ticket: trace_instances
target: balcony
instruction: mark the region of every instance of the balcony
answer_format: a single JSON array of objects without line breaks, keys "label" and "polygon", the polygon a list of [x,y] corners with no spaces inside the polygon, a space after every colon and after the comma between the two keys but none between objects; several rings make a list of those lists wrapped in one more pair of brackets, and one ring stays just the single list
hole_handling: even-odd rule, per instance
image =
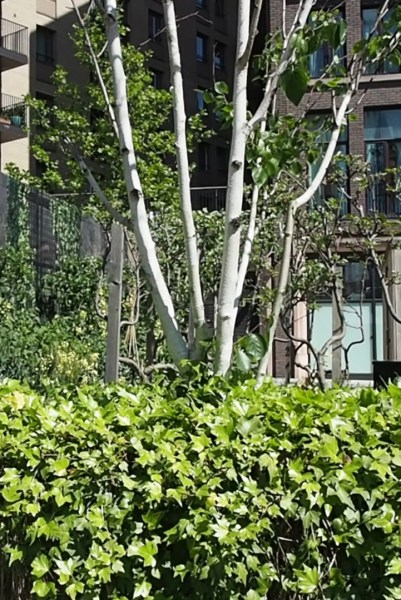
[{"label": "balcony", "polygon": [[25,130],[27,123],[27,111],[26,106],[23,100],[6,94],[1,94],[0,113],[0,143],[3,143],[20,139],[25,138],[27,134]]},{"label": "balcony", "polygon": [[2,72],[24,65],[28,64],[28,28],[3,18],[1,19],[0,40],[0,71]]},{"label": "balcony", "polygon": [[213,211],[220,211],[225,208],[227,188],[224,186],[216,186],[214,187],[195,187],[191,188],[191,197],[193,210],[200,210],[205,209],[210,212]]}]

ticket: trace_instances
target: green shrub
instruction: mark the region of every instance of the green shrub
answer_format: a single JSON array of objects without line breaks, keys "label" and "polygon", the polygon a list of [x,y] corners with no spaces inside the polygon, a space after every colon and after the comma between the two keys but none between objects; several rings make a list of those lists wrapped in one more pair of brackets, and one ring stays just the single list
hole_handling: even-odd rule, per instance
[{"label": "green shrub", "polygon": [[6,582],[7,600],[37,597],[112,600],[130,600],[134,598],[232,600],[317,598],[379,600],[401,598],[401,390],[392,386],[389,392],[331,390],[323,393],[292,388],[276,388],[267,384],[255,392],[252,382],[231,387],[226,382],[214,380],[199,387],[179,381],[132,388],[98,386],[78,389],[51,390],[43,397],[8,381],[0,389],[0,546],[7,557],[0,580]]}]

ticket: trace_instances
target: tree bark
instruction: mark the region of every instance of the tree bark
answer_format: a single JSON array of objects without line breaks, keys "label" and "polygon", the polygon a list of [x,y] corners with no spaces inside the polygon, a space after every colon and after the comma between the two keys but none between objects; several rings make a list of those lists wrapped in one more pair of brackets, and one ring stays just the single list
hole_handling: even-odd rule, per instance
[{"label": "tree bark", "polygon": [[247,47],[250,22],[250,0],[239,0],[238,5],[238,23],[236,61],[234,77],[233,102],[234,113],[232,139],[230,151],[227,193],[224,242],[222,262],[222,271],[219,290],[217,324],[217,349],[215,363],[215,371],[223,375],[227,373],[231,363],[235,322],[236,289],[238,277],[238,269],[241,234],[241,222],[245,161],[245,153],[248,133],[247,128],[247,94],[248,62],[241,63],[241,58]]},{"label": "tree bark", "polygon": [[126,79],[123,64],[122,50],[117,19],[117,13],[116,0],[105,0],[105,16],[108,44],[109,57],[112,70],[115,105],[115,113],[119,135],[120,150],[133,227],[138,246],[142,266],[148,282],[157,313],[162,325],[171,357],[177,366],[188,357],[188,349],[177,323],[173,303],[159,264],[149,226],[141,184],[137,168],[136,158],[132,140],[132,132],[128,109]]}]

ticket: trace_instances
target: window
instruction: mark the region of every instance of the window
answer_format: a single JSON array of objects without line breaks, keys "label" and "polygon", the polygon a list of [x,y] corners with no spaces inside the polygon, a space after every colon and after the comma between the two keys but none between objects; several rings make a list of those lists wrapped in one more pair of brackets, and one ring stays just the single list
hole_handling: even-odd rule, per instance
[{"label": "window", "polygon": [[[336,56],[343,64],[345,57],[345,45],[340,46],[337,48],[333,48],[328,42],[324,42],[320,48],[319,48],[309,56],[309,67],[311,78],[318,78],[322,76],[326,70],[333,62]],[[344,18],[343,13],[338,16],[339,20]]]},{"label": "window", "polygon": [[209,170],[210,163],[209,158],[210,150],[210,146],[206,143],[202,142],[198,144],[198,164],[199,170],[204,171],[206,171],[205,172]]},{"label": "window", "polygon": [[207,41],[208,43],[207,37],[201,34],[197,34],[196,39],[196,57],[199,62],[207,62]]},{"label": "window", "polygon": [[[379,7],[367,8],[362,10],[363,32],[363,36],[366,40],[375,26],[379,12]],[[380,62],[381,63],[369,65],[365,71],[369,74],[381,73],[383,74],[400,73],[400,67],[389,60],[384,60]],[[390,9],[386,14],[382,22],[378,26],[378,33],[382,34],[386,29],[390,32],[395,33],[396,29],[388,23],[392,16],[393,10]]]},{"label": "window", "polygon": [[196,91],[196,107],[198,112],[205,109],[206,108],[204,96],[204,90],[199,89],[197,90]]},{"label": "window", "polygon": [[217,169],[220,173],[224,173],[225,175],[228,171],[228,166],[229,156],[228,149],[225,147],[217,147]]},{"label": "window", "polygon": [[220,17],[224,17],[225,15],[225,13],[224,0],[215,0],[215,12],[216,16]]},{"label": "window", "polygon": [[382,289],[374,268],[372,264],[364,265],[363,263],[355,262],[349,262],[343,266],[343,297],[349,302],[355,301],[359,302],[362,296],[363,300],[379,299],[382,297]]},{"label": "window", "polygon": [[46,64],[53,65],[55,61],[55,31],[52,30],[46,27],[38,26],[36,30],[36,55],[37,61]]},{"label": "window", "polygon": [[367,194],[368,211],[372,211],[387,214],[401,214],[401,193],[396,189],[400,187],[401,179],[396,169],[401,167],[401,109],[365,110],[365,147],[366,159],[370,164],[372,174],[384,173],[388,168],[393,170],[387,174],[386,178],[379,181],[374,181],[370,187]]},{"label": "window", "polygon": [[214,53],[214,65],[216,69],[224,70],[225,66],[225,49],[224,45],[219,42],[215,42]]},{"label": "window", "polygon": [[207,0],[196,0],[196,8],[203,9],[203,10],[207,8]]},{"label": "window", "polygon": [[[315,205],[319,205],[333,199],[341,201],[341,213],[345,215],[348,211],[348,201],[344,192],[348,186],[348,173],[346,161],[342,159],[342,155],[346,156],[348,153],[348,132],[346,127],[343,127],[336,148],[336,153],[337,157],[331,169],[327,172],[324,180],[314,198]],[[331,117],[324,115],[311,117],[312,129],[316,130],[318,143],[321,145],[321,159],[310,165],[310,181],[314,178],[317,173],[331,137]],[[335,178],[332,176],[335,169]],[[330,181],[330,174],[332,178]]]},{"label": "window", "polygon": [[149,28],[148,34],[150,38],[157,42],[161,43],[161,35],[159,35],[163,27],[162,16],[161,14],[150,10],[148,14],[148,30]]},{"label": "window", "polygon": [[155,70],[151,70],[152,80],[152,86],[156,89],[162,89],[163,79],[163,74],[161,71]]}]

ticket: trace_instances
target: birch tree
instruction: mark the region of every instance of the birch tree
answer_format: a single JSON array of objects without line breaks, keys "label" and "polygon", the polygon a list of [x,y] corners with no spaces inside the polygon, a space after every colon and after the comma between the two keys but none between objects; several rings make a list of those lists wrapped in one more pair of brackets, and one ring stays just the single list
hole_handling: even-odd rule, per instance
[{"label": "birch tree", "polygon": [[[347,68],[335,56],[320,80],[312,80],[308,68],[308,55],[325,42],[336,48],[343,45],[346,37],[346,24],[337,11],[318,11],[313,0],[299,0],[290,18],[289,2],[283,2],[282,30],[270,32],[260,61],[262,100],[253,113],[249,114],[248,81],[261,12],[266,0],[238,0],[237,39],[232,93],[229,99],[232,107],[231,133],[226,203],[224,213],[224,241],[220,272],[216,325],[215,332],[207,327],[199,262],[199,251],[190,195],[190,171],[187,142],[188,129],[184,97],[179,38],[174,0],[162,0],[169,53],[180,208],[189,288],[188,301],[193,331],[186,336],[178,325],[172,292],[163,275],[150,226],[132,133],[142,124],[131,122],[127,98],[127,79],[131,77],[124,65],[117,0],[94,0],[91,5],[103,18],[112,78],[112,89],[107,89],[88,35],[85,16],[76,11],[81,26],[86,33],[88,47],[110,119],[110,128],[117,138],[120,150],[120,162],[130,214],[128,226],[134,232],[140,260],[167,343],[171,358],[179,368],[186,359],[203,361],[207,342],[214,342],[214,373],[226,375],[232,364],[235,322],[253,247],[261,231],[266,207],[274,196],[277,186],[289,174],[299,178],[299,166],[308,162],[308,148],[297,148],[293,142],[293,132],[279,135],[282,123],[276,109],[279,94],[284,94],[293,104],[302,106],[302,116],[295,120],[294,132],[302,125],[315,89],[331,98],[332,126],[328,132],[329,139],[318,170],[295,195],[290,197],[284,211],[283,236],[275,242],[281,246],[281,261],[267,336],[267,347],[258,369],[259,380],[264,377],[270,359],[274,337],[287,289],[296,213],[308,205],[318,190],[333,160],[341,131],[356,102],[360,80],[367,64],[376,65],[385,57],[395,57],[399,47],[398,13],[393,16],[392,29],[377,35],[389,7],[389,0],[383,1],[375,25],[367,38],[356,45],[349,54]],[[126,224],[126,219],[105,195],[87,158],[75,150],[75,157],[102,206],[117,220]],[[253,185],[250,210],[243,212],[245,174],[252,173]],[[314,16],[314,10],[319,13],[318,21]]]}]

